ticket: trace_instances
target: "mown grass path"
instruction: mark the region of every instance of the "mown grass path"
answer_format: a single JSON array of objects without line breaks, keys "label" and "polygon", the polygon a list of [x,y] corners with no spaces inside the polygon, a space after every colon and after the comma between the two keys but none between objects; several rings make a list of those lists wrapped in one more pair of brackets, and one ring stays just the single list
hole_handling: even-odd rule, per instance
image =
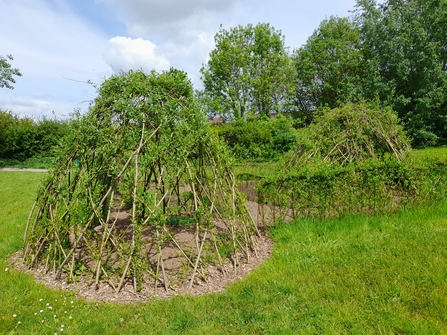
[{"label": "mown grass path", "polygon": [[325,222],[303,219],[290,224],[277,226],[271,229],[271,235],[276,243],[272,257],[263,265],[245,278],[229,287],[225,293],[196,297],[179,297],[169,300],[126,305],[87,302],[75,298],[73,293],[50,290],[34,282],[31,276],[9,269],[6,261],[9,255],[21,247],[24,227],[37,187],[45,174],[0,171],[0,201],[2,208],[0,226],[0,334],[247,334],[447,334],[447,204],[438,204],[395,214],[372,217],[354,216]]},{"label": "mown grass path", "polygon": [[45,172],[49,171],[47,169],[43,169],[27,168],[0,168],[0,173],[1,171],[14,172]]}]

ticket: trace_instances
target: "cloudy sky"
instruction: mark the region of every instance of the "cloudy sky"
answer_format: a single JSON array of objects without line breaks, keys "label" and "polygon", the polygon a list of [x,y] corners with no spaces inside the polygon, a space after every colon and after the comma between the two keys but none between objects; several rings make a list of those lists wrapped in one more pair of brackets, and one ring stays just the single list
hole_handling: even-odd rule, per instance
[{"label": "cloudy sky", "polygon": [[221,24],[224,29],[251,23],[267,22],[285,35],[286,45],[292,50],[301,46],[324,19],[332,15],[342,17],[349,16],[355,5],[356,0],[315,0],[311,1],[297,0],[0,0],[0,21],[2,25],[0,32],[0,56],[11,54],[14,58],[11,66],[19,68],[23,76],[17,79],[14,90],[0,88],[0,109],[12,111],[18,115],[65,118],[75,109],[87,110],[89,100],[95,98],[95,89],[87,81],[99,84],[110,75],[131,69],[155,70],[160,71],[173,67],[186,71],[197,89],[201,84],[199,70],[214,46],[214,37]]}]

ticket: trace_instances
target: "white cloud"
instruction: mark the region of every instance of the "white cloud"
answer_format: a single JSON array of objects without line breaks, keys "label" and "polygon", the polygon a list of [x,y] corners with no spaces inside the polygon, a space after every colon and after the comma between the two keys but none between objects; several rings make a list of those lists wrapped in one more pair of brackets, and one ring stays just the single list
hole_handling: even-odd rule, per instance
[{"label": "white cloud", "polygon": [[51,95],[47,93],[43,92],[36,92],[33,94],[33,98],[40,99],[47,99],[51,98]]},{"label": "white cloud", "polygon": [[184,27],[187,22],[193,22],[194,26],[200,26],[206,19],[206,13],[218,13],[225,12],[232,8],[234,4],[247,1],[245,0],[184,0],[99,0],[102,2],[110,4],[119,5],[122,10],[122,18],[126,24],[130,32],[145,32],[153,36],[158,34],[157,28],[173,26],[180,27]]},{"label": "white cloud", "polygon": [[4,110],[8,110],[20,116],[33,117],[31,118],[39,119],[43,117],[55,117],[58,119],[68,119],[74,110],[72,104],[68,103],[55,103],[43,100],[35,99],[30,99],[13,96],[12,97],[0,98],[0,104]]},{"label": "white cloud", "polygon": [[127,37],[118,36],[109,40],[109,49],[103,56],[104,61],[108,63],[115,72],[122,71],[127,71],[131,69],[137,70],[142,69],[148,72],[154,69],[158,71],[167,70],[170,66],[170,61],[160,56],[156,55],[157,46],[149,40],[145,40],[141,38],[134,39]]},{"label": "white cloud", "polygon": [[[2,43],[2,53],[14,55],[13,66],[19,68],[23,76],[18,79],[13,91],[4,89],[0,90],[0,108],[9,109],[20,114],[40,114],[54,111],[65,115],[77,108],[80,102],[90,99],[94,91],[89,85],[65,79],[100,82],[111,74],[110,68],[102,59],[102,54],[107,48],[107,39],[103,33],[90,26],[87,22],[70,11],[65,0],[52,1],[38,0],[17,0],[13,1],[1,1],[0,22],[9,29],[0,31],[0,39]],[[16,99],[18,95],[24,100],[30,100],[28,105]],[[90,94],[85,94],[87,88]]]},{"label": "white cloud", "polygon": [[[142,38],[156,44],[151,55],[157,58],[157,56],[169,61],[170,66],[186,71],[196,87],[200,85],[199,70],[214,46],[214,36],[219,28],[219,23],[232,21],[235,5],[248,2],[250,0],[166,0],[162,1],[156,0],[98,0],[102,2],[120,8],[120,16],[127,29],[127,33],[134,38]],[[125,70],[131,68],[130,64],[137,61],[120,54],[121,45],[110,49],[104,59],[111,65],[115,71],[121,69]],[[156,59],[151,59],[149,63],[160,64]]]}]

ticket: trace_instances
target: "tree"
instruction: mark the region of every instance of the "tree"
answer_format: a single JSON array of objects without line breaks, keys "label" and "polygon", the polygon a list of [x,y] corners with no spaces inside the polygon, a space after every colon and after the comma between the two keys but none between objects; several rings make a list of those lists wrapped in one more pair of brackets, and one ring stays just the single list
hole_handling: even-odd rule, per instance
[{"label": "tree", "polygon": [[21,72],[16,68],[12,68],[8,61],[12,61],[13,59],[12,55],[6,55],[6,57],[0,56],[0,88],[4,88],[5,87],[9,89],[13,89],[14,87],[10,84],[14,84],[16,82],[13,76],[22,76]]},{"label": "tree", "polygon": [[447,22],[447,2],[437,0],[389,0],[382,3],[372,0],[357,0],[356,22],[361,26],[361,35],[365,59],[370,66],[366,85],[366,96],[371,99],[377,96],[386,104],[391,105],[405,124],[405,128],[412,139],[415,146],[439,144],[447,142],[447,62],[447,41],[445,37],[445,29]]},{"label": "tree", "polygon": [[296,91],[292,98],[299,118],[306,124],[310,123],[316,110],[321,107],[335,108],[340,104],[355,100],[361,95],[360,89],[364,71],[363,59],[360,44],[360,36],[358,27],[347,18],[330,17],[329,19],[322,21],[318,29],[313,33],[304,46],[296,50],[293,55],[293,62],[296,74],[295,81]]},{"label": "tree", "polygon": [[285,47],[283,35],[268,24],[261,23],[255,26],[250,25],[232,28],[228,31],[221,27],[215,38],[216,47],[210,54],[208,63],[201,68],[202,80],[204,84],[204,90],[202,96],[209,111],[220,114],[229,118],[244,118],[249,114],[255,114],[268,115],[273,112],[284,111],[286,102],[292,70],[289,56]]}]

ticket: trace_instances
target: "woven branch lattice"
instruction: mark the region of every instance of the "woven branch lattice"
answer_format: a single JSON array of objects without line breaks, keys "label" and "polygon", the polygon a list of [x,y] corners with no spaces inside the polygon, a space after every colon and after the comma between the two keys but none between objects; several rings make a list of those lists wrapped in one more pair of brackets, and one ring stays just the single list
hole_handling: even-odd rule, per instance
[{"label": "woven branch lattice", "polygon": [[286,166],[286,170],[289,170],[291,165],[297,168],[315,160],[322,163],[344,165],[369,160],[379,160],[388,154],[399,162],[410,151],[411,147],[396,114],[388,108],[380,110],[368,107],[364,102],[356,104],[348,104],[340,108],[322,111],[310,127],[308,132],[307,145],[301,145],[297,148]]},{"label": "woven branch lattice", "polygon": [[144,285],[148,276],[155,281],[154,287],[161,285],[168,291],[169,286],[184,281],[191,287],[199,276],[206,281],[206,263],[211,262],[222,266],[226,257],[231,258],[236,269],[240,257],[248,258],[258,232],[237,190],[225,148],[208,130],[208,125],[194,101],[191,85],[183,72],[172,69],[161,74],[154,73],[131,72],[113,76],[102,84],[97,97],[86,115],[73,122],[73,130],[61,150],[57,165],[40,191],[29,218],[25,234],[24,261],[30,268],[39,266],[69,281],[75,281],[80,275],[87,276],[95,286],[105,281],[119,292],[126,283],[138,291]]}]

